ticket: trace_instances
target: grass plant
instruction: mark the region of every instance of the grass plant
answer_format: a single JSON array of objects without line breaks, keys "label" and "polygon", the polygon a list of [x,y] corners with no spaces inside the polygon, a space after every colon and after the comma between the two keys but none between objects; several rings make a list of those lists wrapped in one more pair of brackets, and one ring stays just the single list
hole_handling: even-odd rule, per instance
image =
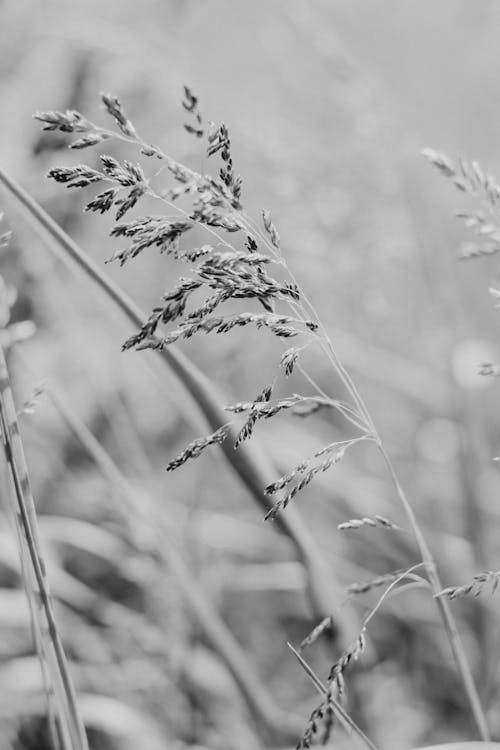
[{"label": "grass plant", "polygon": [[[146,350],[155,352],[183,384],[199,410],[210,433],[196,436],[165,464],[166,471],[188,471],[192,461],[218,447],[262,511],[264,519],[289,537],[305,570],[307,591],[318,624],[298,648],[289,646],[322,697],[299,733],[296,718],[278,707],[215,608],[202,591],[163,526],[153,552],[175,576],[209,641],[228,667],[250,709],[270,737],[290,740],[299,734],[297,748],[308,748],[319,738],[326,743],[337,723],[373,750],[377,747],[343,707],[346,678],[353,663],[364,655],[368,624],[386,601],[407,586],[423,588],[434,601],[480,739],[489,741],[488,724],[449,601],[498,586],[499,572],[481,572],[467,585],[444,588],[432,551],[370,411],[313,304],[290,267],[271,213],[264,209],[258,220],[244,210],[244,183],[236,171],[228,125],[205,120],[197,96],[186,86],[182,103],[186,119],[185,130],[201,144],[212,164],[219,158],[218,168],[206,175],[182,163],[140,135],[117,97],[103,93],[100,100],[111,127],[98,125],[76,110],[38,112],[35,116],[45,130],[73,136],[68,148],[77,151],[110,146],[116,153],[125,146],[138,162],[101,152],[96,167],[83,164],[51,168],[48,177],[71,190],[100,189],[85,205],[86,213],[115,214],[110,236],[120,244],[107,261],[122,266],[153,250],[166,254],[186,270],[147,315],[91,260],[16,182],[0,169],[0,182],[57,254],[77,265],[128,319],[133,329],[122,345],[124,356]],[[378,451],[407,522],[404,529],[378,511],[342,522],[337,529],[348,534],[377,528],[388,535],[412,536],[413,551],[405,567],[348,588],[348,599],[381,588],[382,594],[360,624],[298,509],[304,493],[323,475],[331,473],[348,453],[369,446]],[[48,626],[49,640],[43,638],[44,629],[36,625],[42,662],[50,667],[49,650],[54,653],[55,675],[49,669],[48,686],[64,709],[57,717],[65,749],[86,750],[85,737],[55,622],[36,533],[36,519],[4,359],[0,359],[1,413],[5,455],[11,469],[23,542]],[[276,339],[276,367],[272,379],[239,402],[224,405],[209,380],[180,349],[193,338],[238,334],[245,350],[245,332],[250,327]],[[332,440],[278,476],[254,438],[270,419],[304,418],[329,409],[341,421],[348,437]],[[137,502],[125,476],[88,430],[56,395],[52,397],[57,408],[123,498],[125,515],[129,505],[137,515]],[[457,167],[446,156],[428,149],[425,156],[462,191],[482,196],[493,207],[500,199],[500,187],[474,163]],[[462,254],[463,258],[496,253],[500,246],[500,229],[481,211],[461,211],[460,216],[481,240]],[[338,654],[322,681],[305,659],[304,650],[333,634]],[[308,356],[319,351],[331,369],[331,389],[319,385],[309,371]],[[145,197],[160,207],[154,216],[139,212]],[[486,362],[480,371],[485,375],[498,375],[498,366]],[[204,244],[189,240],[201,230]],[[150,529],[158,519],[141,518]],[[300,383],[301,392],[289,388],[289,382]]]}]

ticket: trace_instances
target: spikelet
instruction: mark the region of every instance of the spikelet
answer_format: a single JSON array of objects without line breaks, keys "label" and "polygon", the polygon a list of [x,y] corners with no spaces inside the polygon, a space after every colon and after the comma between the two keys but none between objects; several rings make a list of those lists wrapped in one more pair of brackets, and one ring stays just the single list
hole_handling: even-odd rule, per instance
[{"label": "spikelet", "polygon": [[101,96],[101,100],[104,107],[107,112],[114,120],[123,134],[131,138],[137,138],[137,133],[133,125],[127,116],[121,103],[116,96],[103,93]]},{"label": "spikelet", "polygon": [[228,435],[229,431],[229,424],[226,424],[210,435],[195,440],[188,445],[181,454],[171,461],[169,463],[166,468],[166,471],[173,471],[185,463],[190,459],[194,459],[200,456],[203,451],[209,446],[222,443]]},{"label": "spikelet", "polygon": [[304,638],[299,647],[299,651],[311,646],[324,634],[327,634],[333,632],[334,621],[332,616],[327,616]]},{"label": "spikelet", "polygon": [[187,132],[194,135],[198,138],[202,138],[204,136],[204,132],[202,116],[199,107],[199,102],[197,97],[193,93],[189,87],[185,85],[184,88],[184,98],[182,102],[183,108],[192,116],[194,124],[189,123],[185,123],[184,127]]},{"label": "spikelet", "polygon": [[267,485],[264,491],[266,495],[272,495],[288,486],[296,476],[306,471],[311,462],[306,460],[284,475],[277,480]]},{"label": "spikelet", "polygon": [[53,110],[47,111],[37,111],[33,117],[42,123],[42,130],[47,131],[58,131],[66,133],[75,133],[73,132],[86,133],[90,132],[95,129],[92,123],[85,118],[81,113],[75,110],[67,110],[64,112]]},{"label": "spikelet", "polygon": [[458,159],[458,164],[454,164],[451,159],[441,152],[435,150],[430,148],[425,148],[421,152],[424,157],[432,164],[461,191],[475,195],[481,192],[486,198],[489,204],[492,206],[496,205],[500,197],[500,187],[496,182],[493,176],[485,173],[477,161],[468,162],[462,159]]},{"label": "spikelet", "polygon": [[271,240],[272,245],[278,250],[280,249],[280,238],[276,228],[274,224],[271,219],[271,215],[269,211],[263,209],[262,214],[264,227],[266,231],[269,235]]},{"label": "spikelet", "polygon": [[355,639],[338,660],[331,668],[328,677],[328,682],[331,687],[335,687],[337,693],[337,697],[341,698],[344,692],[345,687],[344,674],[352,662],[357,660],[365,649],[366,641],[365,637],[366,631],[364,627]]},{"label": "spikelet", "polygon": [[465,597],[470,595],[476,597],[483,593],[487,586],[491,584],[491,594],[495,593],[500,582],[500,571],[485,571],[474,576],[470,582],[461,586],[453,587],[447,587],[440,592],[435,596],[445,597],[451,600]]},{"label": "spikelet", "polygon": [[325,700],[311,712],[303,733],[296,746],[296,750],[307,750],[309,749],[317,734],[324,718],[328,703],[329,701]]},{"label": "spikelet", "polygon": [[365,527],[381,527],[391,529],[399,529],[401,528],[385,517],[380,515],[376,515],[373,517],[365,517],[358,519],[350,519],[349,521],[341,523],[337,526],[337,530],[348,530],[357,529]]},{"label": "spikelet", "polygon": [[287,493],[283,498],[279,499],[267,513],[263,520],[275,519],[278,513],[287,507],[290,502],[313,480],[315,476],[328,470],[335,464],[341,460],[345,452],[344,448],[335,453],[331,453],[322,461],[309,469],[303,473],[298,483],[291,489]]},{"label": "spikelet", "polygon": [[406,571],[404,569],[400,569],[393,572],[382,575],[365,582],[350,584],[346,589],[347,594],[358,595],[366,593],[374,589],[395,581]]},{"label": "spikelet", "polygon": [[500,377],[500,366],[489,362],[484,362],[479,365],[478,372],[479,375],[493,377]]},{"label": "spikelet", "polygon": [[255,425],[260,416],[260,408],[262,404],[269,402],[272,394],[273,384],[265,387],[251,404],[248,416],[236,439],[234,447],[237,448],[242,442],[251,436]]},{"label": "spikelet", "polygon": [[[265,520],[274,520],[279,512],[287,507],[291,500],[309,484],[319,474],[325,472],[342,459],[347,449],[364,438],[355,438],[347,440],[334,442],[317,451],[312,458],[308,458],[282,477],[269,485],[265,489],[265,493],[270,495],[288,487],[295,478],[299,481],[292,487],[288,491],[282,498],[278,499],[265,516]],[[312,402],[322,401],[314,397]],[[323,459],[318,463],[317,458]],[[334,401],[329,405],[336,405]],[[306,397],[305,401],[310,400]]]},{"label": "spikelet", "polygon": [[283,354],[280,361],[280,367],[282,367],[286,376],[289,377],[293,371],[299,355],[299,350],[293,347],[286,350]]}]

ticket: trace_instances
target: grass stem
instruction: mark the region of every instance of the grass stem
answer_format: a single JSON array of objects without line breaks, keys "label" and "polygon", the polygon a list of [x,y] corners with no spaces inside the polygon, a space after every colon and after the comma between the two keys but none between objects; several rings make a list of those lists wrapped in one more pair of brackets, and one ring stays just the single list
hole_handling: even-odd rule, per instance
[{"label": "grass stem", "polygon": [[[38,528],[34,503],[24,451],[17,420],[17,413],[12,394],[8,369],[3,348],[0,344],[0,424],[6,461],[8,465],[15,502],[15,515],[18,521],[22,537],[27,549],[30,566],[34,579],[45,623],[45,628],[40,624],[40,631],[47,629],[49,642],[52,648],[59,679],[63,689],[60,694],[64,705],[60,707],[70,736],[73,750],[89,750],[85,731],[78,707],[75,690],[72,681],[54,613],[44,561],[38,537]],[[64,719],[60,716],[61,725]]]},{"label": "grass stem", "polygon": [[[337,700],[330,695],[329,700],[336,715],[342,723],[344,727],[354,732],[370,750],[378,750],[377,746],[370,740]],[[329,691],[317,676],[310,666],[299,652],[294,648],[292,644],[288,643],[288,646],[297,659],[304,670],[315,686],[319,693],[326,696]]]},{"label": "grass stem", "polygon": [[[100,269],[97,265],[57,224],[23,188],[0,168],[0,183],[45,241],[51,251],[64,260],[70,259],[121,311],[136,329],[145,323],[147,317],[131,298]],[[319,620],[336,610],[344,592],[334,579],[331,569],[296,508],[289,508],[287,514],[281,514],[275,523],[290,538],[306,571],[307,591],[312,610]],[[181,352],[171,346],[160,351],[159,356],[184,386],[213,431],[217,430],[227,419],[227,415],[219,405],[222,401],[206,376]],[[226,458],[250,493],[266,513],[272,504],[272,500],[264,494],[263,489],[269,482],[269,477],[276,473],[274,468],[262,450],[247,442],[235,451],[231,440],[225,440],[221,447]],[[354,618],[343,614],[336,624],[340,637],[347,642]]]}]

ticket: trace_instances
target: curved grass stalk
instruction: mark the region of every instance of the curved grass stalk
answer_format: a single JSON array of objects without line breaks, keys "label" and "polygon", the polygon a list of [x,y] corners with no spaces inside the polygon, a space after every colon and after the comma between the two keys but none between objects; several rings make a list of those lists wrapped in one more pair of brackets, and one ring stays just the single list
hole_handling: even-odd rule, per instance
[{"label": "curved grass stalk", "polygon": [[[377,444],[395,487],[399,499],[407,516],[423,561],[427,565],[429,581],[434,591],[437,594],[441,587],[434,560],[419,526],[412,508],[400,484],[390,460],[365,404],[349,373],[342,364],[312,304],[306,296],[302,294],[303,304],[318,324],[319,328],[318,342],[326,355],[350,396],[356,408],[360,428],[370,434]],[[487,725],[472,676],[451,611],[444,600],[438,599],[438,606],[459,672],[481,736],[486,739],[488,735]],[[242,224],[250,234],[256,234],[266,245],[273,257],[283,264],[283,259],[260,229],[255,227],[255,223],[244,214],[238,211]],[[124,141],[148,148],[147,144],[138,136],[132,137],[99,128],[96,129],[108,137],[114,137]],[[176,163],[164,153],[161,154],[167,165]],[[220,240],[217,233],[208,226],[208,230]],[[156,197],[163,198],[150,189],[148,192]],[[291,280],[296,283],[293,274],[288,270]],[[279,518],[284,524],[284,515]],[[223,422],[219,421],[218,426]]]},{"label": "curved grass stalk", "polygon": [[[443,588],[432,553],[426,541],[411,505],[402,487],[394,467],[363,399],[352,379],[340,360],[327,332],[324,328],[314,306],[303,292],[302,297],[312,318],[317,322],[328,351],[325,352],[363,418],[382,456],[398,498],[406,515],[420,554],[422,562],[425,566],[428,578],[451,648],[452,653],[480,736],[483,741],[488,741],[490,737],[486,718],[457,626],[450,607],[446,599],[437,595]],[[259,237],[266,245],[270,252],[274,252],[271,244],[259,229]],[[292,272],[288,269],[291,280],[297,283]]]},{"label": "curved grass stalk", "polygon": [[[376,442],[385,462],[400,501],[407,516],[423,561],[426,566],[429,582],[436,596],[441,587],[433,557],[419,526],[412,508],[400,484],[392,464],[365,404],[350,375],[339,358],[320,319],[308,298],[302,294],[302,307],[290,299],[289,305],[300,318],[307,312],[311,314],[317,324],[316,329],[318,333],[316,339],[352,399],[354,410],[349,414],[343,413],[348,419],[357,418],[360,429],[368,436]],[[488,739],[488,730],[486,721],[472,676],[451,611],[443,600],[438,603],[440,612],[477,726],[483,739]],[[117,100],[114,105],[111,98],[103,96],[104,103],[109,112],[120,125],[121,135],[90,124],[96,132],[106,138],[114,137],[120,140],[140,146],[143,154],[156,156],[164,160],[166,164],[174,173],[179,170],[193,178],[193,184],[197,185],[202,178],[196,173],[183,167],[158,149],[145,143],[126,119]],[[276,231],[269,218],[264,218],[264,226],[271,239],[265,237],[260,229],[252,229],[253,222],[240,210],[238,196],[235,189],[236,202],[230,199],[230,204],[238,215],[239,221],[238,226],[245,229],[251,235],[257,232],[256,236],[265,243],[272,257],[286,268],[279,247],[279,239]],[[66,117],[60,113],[42,113],[38,118],[47,123],[52,130],[54,119]],[[147,183],[146,193],[165,201],[169,205],[173,204],[151,189]],[[209,226],[207,230],[220,240],[219,234]],[[293,274],[287,268],[290,280],[298,287]],[[230,159],[227,140],[226,145],[227,153],[224,159]],[[186,95],[196,101],[186,88]],[[222,180],[227,173],[222,172]],[[281,523],[285,523],[281,515]],[[220,144],[214,150],[219,150]],[[275,514],[268,513],[267,517]],[[67,180],[63,172],[62,177]]]},{"label": "curved grass stalk", "polygon": [[[27,192],[0,168],[0,183],[34,226],[48,245],[50,250],[65,261],[69,259],[81,269],[121,311],[136,328],[141,328],[147,317],[131,298],[101,270],[37,203]],[[343,595],[341,587],[335,582],[331,570],[296,508],[290,508],[276,522],[281,529],[291,540],[306,571],[308,597],[315,616],[321,619],[335,611]],[[212,429],[216,430],[227,421],[227,414],[218,406],[221,402],[208,378],[181,352],[171,346],[157,353],[183,385]],[[269,483],[269,479],[275,472],[268,458],[252,444],[247,442],[236,452],[230,439],[220,445],[226,458],[258,504],[267,512],[273,502],[263,493],[263,488]],[[353,615],[343,614],[337,624],[340,637],[348,641]]]},{"label": "curved grass stalk", "polygon": [[[412,508],[402,488],[393,466],[372,419],[368,409],[352,378],[341,362],[315,308],[303,291],[301,296],[312,317],[317,323],[321,332],[320,345],[356,406],[359,419],[364,420],[356,426],[371,434],[381,453],[412,530],[434,594],[438,593],[442,588],[435,562]],[[438,596],[438,608],[465,691],[481,738],[486,742],[489,738],[489,731],[486,719],[472,674],[455,621],[448,603]],[[276,251],[267,238],[245,215],[240,214],[246,224],[247,231],[251,234],[256,234],[272,255],[276,257]],[[296,303],[290,302],[290,307],[300,316]],[[287,268],[291,280],[299,286],[292,272]],[[210,232],[220,239],[218,233],[208,227]]]},{"label": "curved grass stalk", "polygon": [[[305,305],[320,326],[322,347],[353,401],[363,422],[357,426],[367,429],[373,436],[382,454],[400,501],[407,516],[423,561],[427,566],[429,580],[435,594],[442,589],[434,560],[419,526],[412,508],[403,490],[365,404],[351,377],[342,364],[311,302],[303,296]],[[0,180],[59,245],[112,298],[135,325],[141,325],[144,317],[141,312],[78,248],[21,188],[14,183],[0,169]],[[309,592],[316,611],[327,615],[336,608],[331,598],[331,592],[326,593],[324,582],[327,571],[303,525],[298,519],[296,509],[290,507],[286,514],[280,514],[279,520],[288,535],[292,538],[308,572]],[[161,355],[186,386],[195,399],[212,428],[216,429],[225,421],[211,387],[202,374],[195,370],[190,362],[171,347],[161,351]],[[450,608],[446,601],[438,597],[436,601],[475,720],[482,738],[488,739],[488,728],[471,672]],[[228,441],[221,446],[234,467],[261,506],[265,504],[261,489],[264,485],[262,467],[262,457],[257,457],[253,449],[245,445],[243,450],[233,452]],[[275,254],[268,239],[257,229],[259,238]],[[248,228],[253,234],[256,230],[249,221]],[[332,605],[325,610],[325,601],[330,601]],[[341,596],[335,596],[337,603]]]},{"label": "curved grass stalk", "polygon": [[404,509],[413,532],[422,560],[426,567],[428,577],[451,648],[481,739],[485,742],[489,741],[490,735],[486,718],[457,626],[448,602],[444,597],[436,596],[443,588],[436,566],[434,558],[428,546],[412,507],[399,481],[392,463],[379,437],[378,445],[400,501]]}]

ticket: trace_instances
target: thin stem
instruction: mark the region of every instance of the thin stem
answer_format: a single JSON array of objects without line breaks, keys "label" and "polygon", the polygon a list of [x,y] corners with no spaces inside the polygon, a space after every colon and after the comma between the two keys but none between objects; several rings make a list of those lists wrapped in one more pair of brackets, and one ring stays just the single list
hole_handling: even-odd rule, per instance
[{"label": "thin stem", "polygon": [[[409,502],[402,488],[389,457],[382,443],[368,410],[351,377],[342,364],[337,355],[330,339],[314,307],[302,291],[301,295],[318,323],[326,341],[334,367],[370,428],[370,430],[375,437],[398,495],[399,499],[402,504],[414,534],[423,562],[426,566],[430,583],[435,594],[442,590],[442,585],[437,572],[435,562]],[[481,737],[485,741],[489,740],[489,732],[486,719],[473,678],[469,664],[449,605],[445,598],[437,596],[438,608],[445,627],[455,661]],[[291,279],[295,280],[293,275],[288,268]]]},{"label": "thin stem", "polygon": [[[365,404],[353,382],[351,377],[343,366],[336,353],[326,330],[314,306],[298,283],[296,278],[284,260],[281,261],[287,272],[291,280],[300,290],[300,295],[301,299],[307,306],[312,317],[317,324],[321,333],[317,332],[318,341],[326,356],[331,362],[343,384],[359,410],[359,414],[366,422],[366,429],[370,431],[374,430],[374,426],[372,422],[367,408]],[[275,250],[269,240],[257,229],[260,238],[266,245],[269,251],[275,254]],[[245,213],[240,213],[243,223],[247,222],[247,230],[252,234],[252,228],[249,224],[250,220]],[[289,299],[288,304],[296,310],[296,304]]]},{"label": "thin stem", "polygon": [[[358,425],[355,420],[350,420],[363,431],[371,430],[373,426],[366,407],[350,376],[342,365],[336,354],[326,331],[314,307],[301,289],[301,296],[308,306],[319,327],[322,331],[322,335],[315,334],[314,338],[319,343],[325,354],[331,361],[340,378],[359,410],[359,417],[366,421],[366,425]],[[265,244],[271,254],[286,270],[294,284],[299,287],[297,280],[284,261],[266,237],[257,229],[260,238]],[[153,197],[161,201],[185,217],[189,218],[188,212],[168,199],[163,195],[158,193],[149,186],[148,193]],[[133,143],[143,148],[148,146],[140,137],[134,138],[127,137],[120,134],[115,134],[111,131],[95,128],[128,143]],[[212,227],[208,225],[204,225],[205,230],[217,239],[218,243],[226,246],[235,251],[234,246],[228,242]],[[248,233],[252,236],[256,233],[250,225],[252,220],[241,210],[238,214]],[[288,299],[287,303],[289,307],[300,315],[303,308],[292,300]],[[163,152],[158,150],[162,158],[174,164],[174,160]],[[193,177],[201,179],[201,175],[190,170]],[[301,318],[302,322],[306,321],[305,313]]]},{"label": "thin stem", "polygon": [[[331,354],[334,350],[316,311],[301,290],[301,295],[306,300],[319,327],[323,329],[323,336],[311,333],[312,339],[305,346],[315,342],[319,344],[325,354],[332,362],[347,390],[356,404],[358,399],[362,406],[359,413],[353,409],[351,417],[344,415],[351,423],[364,432],[370,429],[371,423],[367,417],[368,413],[348,374],[337,359],[332,359]],[[162,201],[185,217],[189,217],[189,213],[150,188],[150,195]],[[220,234],[212,227],[204,224],[204,229],[219,241],[217,242],[237,252],[232,244],[224,240]],[[302,307],[289,298],[286,303],[299,316],[300,322],[305,323],[307,319]],[[297,281],[280,257],[277,262],[285,266],[287,272],[294,283],[298,286]],[[276,257],[276,251],[266,238],[261,235],[269,251]],[[240,214],[244,223],[248,218],[245,214]],[[310,378],[304,370],[300,368],[305,377],[310,380]],[[247,227],[249,234],[253,234],[251,229]],[[358,421],[359,416],[363,422]],[[365,418],[367,423],[364,423]]]},{"label": "thin stem", "polygon": [[[0,168],[0,181],[44,238],[50,250],[65,262],[69,261],[81,269],[121,311],[134,327],[141,328],[148,318],[131,298],[103,272],[25,191]],[[277,519],[277,525],[292,541],[307,574],[307,592],[312,609],[319,620],[329,615],[336,607],[342,596],[341,588],[332,578],[329,566],[296,508],[289,508],[287,514],[281,514]],[[214,432],[226,421],[226,415],[219,406],[220,400],[208,378],[180,351],[171,346],[157,353],[183,385]],[[224,455],[258,504],[267,512],[271,503],[270,498],[264,494],[263,489],[269,482],[269,476],[276,473],[267,456],[253,444],[245,443],[237,451],[233,450],[232,443],[229,439],[221,443]],[[342,635],[346,641],[354,617],[344,615],[337,624]]]},{"label": "thin stem", "polygon": [[27,548],[40,599],[40,604],[47,623],[49,639],[53,649],[59,675],[64,691],[64,696],[68,717],[68,727],[74,750],[89,750],[84,727],[77,704],[75,691],[68,667],[67,662],[55,617],[42,553],[38,539],[38,526],[27,466],[17,420],[17,413],[12,395],[7,365],[3,349],[0,344],[0,422],[6,460],[8,465],[16,503],[17,514]]},{"label": "thin stem", "polygon": [[[421,556],[428,569],[428,576],[433,589],[440,584],[433,558],[408,500],[400,485],[393,467],[381,442],[368,410],[350,375],[342,364],[314,307],[306,295],[302,293],[302,303],[309,311],[319,326],[317,336],[323,350],[353,401],[359,414],[357,414],[378,444],[396,488],[397,493],[412,527]],[[453,617],[446,601],[441,598],[437,598],[438,605],[459,671],[482,738],[487,738],[488,731],[484,715]],[[151,148],[139,137],[129,137],[99,128],[101,132],[129,143],[134,143],[141,147]],[[250,222],[243,212],[237,211],[241,224],[251,235],[254,231]],[[179,164],[155,148],[156,153],[175,171]],[[260,232],[259,236],[264,240],[273,258],[280,258],[268,240]],[[203,178],[198,173],[187,170],[195,183]],[[205,228],[223,242],[217,233],[210,227]],[[291,280],[296,283],[293,273],[287,268]],[[154,191],[149,187],[149,192],[154,195]],[[184,212],[177,206],[173,206],[178,210]],[[283,516],[279,516],[284,524]]]},{"label": "thin stem", "polygon": [[14,518],[14,524],[20,552],[21,576],[28,603],[31,633],[40,664],[43,687],[47,701],[49,733],[54,750],[71,750],[71,741],[64,722],[58,723],[56,691],[51,682],[48,662],[50,657],[45,646],[40,622],[36,615],[36,597],[33,584],[33,574],[27,563],[24,551],[26,545],[18,521]]},{"label": "thin stem", "polygon": [[425,565],[426,564],[422,562],[412,566],[403,572],[393,581],[387,587],[377,602],[364,619],[363,624],[363,629],[366,628],[369,623],[380,608],[385,600],[390,594],[396,586],[396,585],[409,576],[410,576],[413,571]]},{"label": "thin stem", "polygon": [[[368,429],[374,428],[367,409],[352,381],[351,377],[343,367],[335,352],[327,333],[314,307],[301,289],[301,295],[323,333],[322,337],[316,334],[316,338],[326,355],[331,360],[333,365],[347,390],[360,410],[360,416],[366,419]],[[284,266],[292,281],[299,287],[297,281],[281,256],[260,230],[251,226],[254,222],[242,210],[238,212],[241,221],[251,236],[257,233],[268,249],[271,254],[280,264]],[[101,128],[93,125],[99,131],[104,133],[109,137],[114,137],[122,141],[140,146],[142,148],[149,148],[148,144],[139,136],[135,138]],[[186,211],[149,186],[148,193],[153,197],[162,201],[185,217],[190,217]],[[205,229],[217,239],[219,243],[234,250],[233,245],[224,240],[214,228],[208,225],[204,225]],[[167,161],[167,165],[177,163],[172,158],[159,149],[155,150]],[[301,309],[293,300],[287,300],[289,306],[294,310]],[[195,179],[201,179],[201,175],[192,170],[188,170]],[[359,428],[365,430],[364,426]]]},{"label": "thin stem", "polygon": [[[336,353],[332,343],[314,307],[305,294],[301,291],[301,297],[306,303],[319,326],[329,350],[329,358],[360,412],[366,420],[382,454],[388,470],[413,531],[423,562],[426,566],[430,583],[435,594],[443,589],[437,572],[435,562],[414,514],[413,510],[402,488],[389,457],[381,441],[367,407],[349,374],[342,364]],[[449,640],[453,655],[481,737],[485,741],[489,740],[489,732],[486,719],[473,678],[469,664],[449,605],[445,598],[437,596],[438,608]],[[292,280],[296,282],[292,272],[287,269]],[[269,247],[269,241],[263,238]]]},{"label": "thin stem", "polygon": [[[302,297],[310,310],[322,332],[323,336],[317,336],[318,340],[326,355],[330,359],[340,378],[359,409],[360,415],[366,420],[369,431],[374,430],[368,411],[350,376],[342,365],[336,354],[325,329],[313,305],[302,291]],[[257,231],[260,238],[266,245],[269,251],[286,269],[292,281],[298,286],[296,279],[280,255],[260,230],[252,228],[252,220],[242,211],[238,211],[239,218],[251,236]],[[115,138],[124,142],[138,146],[142,149],[151,149],[150,145],[137,134],[135,138],[103,128],[92,123],[93,128],[111,138]],[[150,195],[162,201],[186,217],[189,215],[186,211],[154,190],[149,185],[148,190]],[[233,249],[231,244],[224,240],[217,231],[208,225],[204,225],[205,229],[221,243]],[[160,149],[153,147],[160,158],[165,160],[167,164],[177,166],[177,162]],[[185,168],[195,180],[201,180],[202,176],[195,171]],[[288,304],[293,308],[294,302],[288,299]]]},{"label": "thin stem", "polygon": [[[454,658],[466,692],[481,739],[486,742],[490,739],[489,731],[485,715],[480,702],[479,696],[458,630],[448,602],[445,597],[435,597],[436,601],[450,644]],[[428,576],[434,595],[444,589],[437,571],[435,562],[412,508],[397,476],[390,458],[378,437],[378,445],[396,490],[399,499],[404,509],[413,532],[423,561],[426,566]]]},{"label": "thin stem", "polygon": [[378,750],[377,746],[370,740],[337,700],[331,695],[326,687],[318,677],[300,653],[294,648],[292,644],[288,642],[287,645],[295,656],[306,673],[320,694],[327,696],[329,695],[329,702],[337,716],[341,721],[344,727],[347,727],[358,735],[358,736],[370,750]]},{"label": "thin stem", "polygon": [[[138,550],[158,554],[166,567],[174,576],[206,636],[227,666],[255,718],[274,739],[294,741],[301,727],[298,718],[284,711],[275,704],[271,695],[248,660],[247,656],[183,560],[174,543],[170,529],[162,518],[140,510],[144,505],[119,467],[68,403],[48,385],[46,390],[55,408],[94,461],[105,478],[116,490],[117,507],[128,529],[133,525],[141,537],[151,540],[153,547],[148,550],[143,550],[143,544],[138,544]],[[141,534],[141,523],[148,533]]]},{"label": "thin stem", "polygon": [[[343,415],[345,419],[362,432],[366,432],[366,425],[359,422],[356,418],[358,416],[356,411],[350,407],[347,403],[334,400],[320,387],[314,379],[299,362],[296,365],[297,370],[299,370],[302,375],[316,391],[324,399],[335,404],[335,408]],[[313,342],[309,342],[300,349],[307,348]]]},{"label": "thin stem", "polygon": [[[308,306],[311,313],[319,325],[329,350],[329,357],[336,370],[354,402],[365,419],[370,430],[375,437],[398,495],[399,499],[402,504],[414,534],[423,561],[426,565],[429,579],[434,593],[438,593],[442,587],[436,568],[435,562],[414,514],[413,510],[401,486],[389,457],[382,443],[366,405],[350,376],[338,357],[331,341],[314,307],[301,289],[301,297]],[[443,597],[437,597],[438,607],[449,640],[453,655],[467,695],[480,736],[486,742],[489,738],[489,732],[486,719],[457,627],[448,603]],[[293,273],[287,268],[290,278],[296,283]],[[269,248],[270,242],[261,235]]]}]

